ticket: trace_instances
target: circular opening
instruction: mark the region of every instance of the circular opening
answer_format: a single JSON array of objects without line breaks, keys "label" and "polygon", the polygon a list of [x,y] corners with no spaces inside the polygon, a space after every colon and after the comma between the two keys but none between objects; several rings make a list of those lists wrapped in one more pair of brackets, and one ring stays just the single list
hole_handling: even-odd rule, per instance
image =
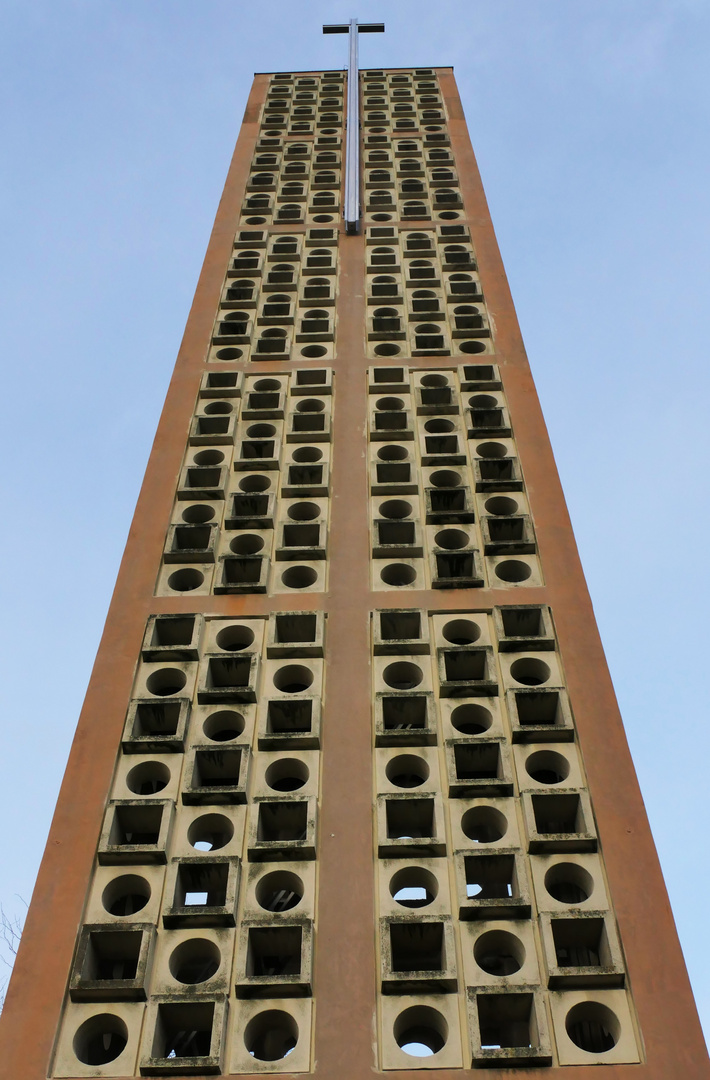
[{"label": "circular opening", "polygon": [[[398,355],[401,351],[399,346],[391,343],[381,343],[375,347],[374,352],[376,356],[393,356]],[[390,220],[388,216],[386,220]]]},{"label": "circular opening", "polygon": [[318,399],[302,399],[296,403],[296,412],[317,413],[324,411],[325,406],[324,402]]},{"label": "circular opening", "polygon": [[381,571],[380,576],[382,581],[393,587],[402,587],[412,584],[416,578],[416,572],[415,568],[407,564],[399,563],[395,563],[386,565]]},{"label": "circular opening", "polygon": [[128,917],[138,912],[144,908],[151,897],[151,889],[148,881],[138,875],[126,874],[114,879],[107,884],[102,895],[102,905],[108,913],[117,917]]},{"label": "circular opening", "polygon": [[486,409],[495,408],[498,404],[497,400],[493,395],[480,394],[470,397],[468,403],[473,408]]},{"label": "circular opening", "polygon": [[253,424],[247,429],[246,433],[249,438],[270,438],[276,434],[276,429],[273,424],[261,423]]},{"label": "circular opening", "polygon": [[244,717],[240,713],[230,710],[222,710],[208,716],[203,723],[203,734],[212,741],[223,742],[230,741],[241,735],[245,727]]},{"label": "circular opening", "polygon": [[[241,349],[230,347],[219,349],[216,355],[217,359],[227,361],[237,360],[241,358],[244,352]],[[259,219],[260,222],[265,219]]]},{"label": "circular opening", "polygon": [[584,1051],[595,1054],[605,1053],[616,1045],[622,1032],[618,1018],[611,1009],[601,1003],[592,1001],[583,1001],[572,1007],[566,1016],[565,1025],[568,1036],[574,1044]]},{"label": "circular opening", "polygon": [[221,962],[221,953],[216,944],[208,939],[194,938],[182,942],[172,953],[169,959],[169,969],[172,976],[179,982],[186,985],[193,985],[202,983],[211,978],[219,969]]},{"label": "circular opening", "polygon": [[239,482],[239,488],[246,493],[251,493],[262,492],[268,489],[271,485],[271,479],[265,475],[253,474],[242,478]]},{"label": "circular opening", "polygon": [[383,672],[383,679],[389,687],[400,690],[412,689],[420,684],[423,678],[423,672],[419,665],[409,661],[398,661],[386,666]]},{"label": "circular opening", "polygon": [[326,347],[318,345],[308,345],[301,349],[301,355],[309,359],[313,359],[320,358],[326,355],[327,351]]},{"label": "circular opening", "polygon": [[266,218],[258,216],[248,217],[244,223],[251,225],[263,224],[266,222]]},{"label": "circular opening", "polygon": [[231,551],[236,554],[243,555],[255,554],[264,548],[264,540],[262,536],[251,534],[244,534],[236,537],[231,540],[229,546]]},{"label": "circular opening", "polygon": [[320,515],[320,508],[317,504],[310,502],[300,502],[289,506],[287,512],[290,519],[298,521],[308,521],[313,520]]},{"label": "circular opening", "polygon": [[254,385],[254,389],[259,392],[281,390],[281,384],[279,380],[269,378],[265,378],[257,381]]},{"label": "circular opening", "polygon": [[495,496],[485,501],[485,508],[488,513],[497,516],[506,516],[517,513],[518,508],[518,504],[516,500],[505,496]]},{"label": "circular opening", "polygon": [[519,971],[525,961],[525,950],[522,942],[515,936],[509,932],[496,930],[484,933],[476,940],[473,951],[476,962],[486,973],[496,976],[506,976]]},{"label": "circular opening", "polygon": [[228,844],[232,839],[234,832],[233,824],[226,816],[219,814],[206,814],[194,820],[188,830],[188,840],[192,847],[200,851],[208,851],[219,850]]},{"label": "circular opening", "polygon": [[89,1018],[79,1027],[74,1037],[73,1044],[74,1053],[81,1062],[90,1066],[99,1066],[115,1060],[125,1048],[128,1037],[128,1029],[123,1020],[112,1014],[104,1013]]},{"label": "circular opening", "polygon": [[435,536],[435,545],[446,550],[454,550],[466,547],[469,542],[469,538],[467,534],[461,530],[453,529],[445,529],[438,532]]},{"label": "circular opening", "polygon": [[127,775],[126,780],[127,787],[135,794],[144,796],[156,794],[165,788],[169,782],[171,777],[170,769],[164,763],[156,761],[147,761],[133,767]]},{"label": "circular opening", "polygon": [[496,808],[489,806],[477,806],[466,811],[463,815],[461,821],[462,830],[467,837],[477,843],[492,843],[501,839],[507,833],[508,823],[506,817]]},{"label": "circular opening", "polygon": [[[326,215],[322,214],[320,215],[315,215],[313,220],[318,223],[325,223],[333,221],[334,219],[332,215]],[[318,355],[322,355],[327,351],[322,347],[316,346],[312,346],[308,348],[315,348],[322,349],[322,352],[319,352]],[[302,350],[302,353],[305,354],[306,350]]]},{"label": "circular opening", "polygon": [[446,623],[443,628],[442,634],[447,641],[455,645],[468,645],[474,643],[481,635],[481,629],[475,622],[465,619],[457,619]]},{"label": "circular opening", "polygon": [[253,631],[249,627],[241,625],[233,625],[224,628],[217,633],[216,638],[217,646],[221,649],[227,651],[240,651],[251,645],[254,641],[255,636]]},{"label": "circular opening", "polygon": [[406,518],[412,514],[412,504],[405,500],[393,499],[381,503],[379,507],[379,512],[384,518],[396,520]]},{"label": "circular opening", "polygon": [[480,341],[472,340],[470,341],[464,341],[459,344],[460,352],[467,354],[471,354],[482,353],[486,351],[486,347],[484,343]]},{"label": "circular opening", "polygon": [[471,704],[462,704],[454,709],[451,714],[451,723],[456,730],[465,735],[476,735],[481,734],[490,728],[493,719],[490,711],[481,705]]},{"label": "circular opening", "polygon": [[452,432],[455,428],[455,425],[452,421],[440,418],[435,418],[425,422],[424,427],[427,432],[433,434]]},{"label": "circular opening", "polygon": [[204,581],[204,574],[200,571],[194,568],[183,568],[171,574],[168,579],[168,587],[174,591],[181,592],[191,591],[200,587]]},{"label": "circular opening", "polygon": [[461,486],[461,477],[459,473],[452,470],[438,470],[431,474],[430,479],[431,483],[436,487],[441,488],[449,488]]},{"label": "circular opening", "polygon": [[550,679],[551,669],[544,661],[534,657],[524,657],[512,662],[510,669],[510,675],[519,683],[529,686],[541,685]]},{"label": "circular opening", "polygon": [[206,449],[195,454],[193,459],[195,464],[202,466],[206,466],[217,465],[224,461],[225,454],[220,451],[212,449]]},{"label": "circular opening", "polygon": [[146,681],[147,690],[152,694],[158,696],[172,696],[178,693],[185,686],[187,679],[185,673],[175,668],[163,668],[151,673],[148,677]]},{"label": "circular opening", "polygon": [[305,463],[317,462],[321,460],[323,456],[323,451],[316,447],[305,446],[298,448],[293,451],[293,460],[300,463],[307,462]]},{"label": "circular opening", "polygon": [[389,886],[391,896],[399,905],[408,908],[421,908],[430,905],[438,894],[439,885],[437,879],[433,873],[421,867],[406,867],[394,874],[390,881]]},{"label": "circular opening", "polygon": [[443,1048],[448,1038],[448,1025],[442,1014],[429,1006],[413,1006],[403,1011],[395,1020],[393,1033],[398,1046],[407,1054],[414,1057],[424,1057],[433,1055]]},{"label": "circular opening", "polygon": [[295,1019],[289,1014],[280,1010],[266,1010],[251,1018],[244,1031],[244,1041],[247,1051],[258,1060],[275,1061],[286,1057],[297,1045],[299,1032]]},{"label": "circular opening", "polygon": [[594,881],[590,873],[582,867],[574,863],[558,863],[549,868],[545,875],[544,882],[547,892],[557,901],[566,905],[574,905],[582,903],[591,896],[594,888]]},{"label": "circular opening", "polygon": [[215,515],[215,510],[211,507],[207,505],[196,504],[186,507],[182,512],[182,520],[191,524],[201,524],[211,521]]},{"label": "circular opening", "polygon": [[315,583],[317,579],[317,573],[313,568],[305,566],[291,566],[281,576],[282,584],[289,588],[300,589],[307,588]]},{"label": "circular opening", "polygon": [[385,771],[388,781],[399,788],[413,788],[421,786],[429,778],[430,772],[429,765],[424,759],[414,755],[398,755],[387,763]]},{"label": "circular opening", "polygon": [[304,887],[302,880],[295,874],[287,871],[274,871],[263,876],[256,884],[255,893],[258,904],[265,910],[273,912],[281,912],[292,909],[298,905],[303,897]]},{"label": "circular opening", "polygon": [[301,665],[286,665],[275,672],[273,678],[274,686],[283,692],[291,694],[303,692],[313,684],[314,675],[311,669]]},{"label": "circular opening", "polygon": [[384,397],[377,400],[376,404],[376,408],[381,411],[400,411],[404,409],[404,404],[401,399],[394,397]]},{"label": "circular opening", "polygon": [[527,773],[532,779],[541,784],[552,785],[560,784],[568,777],[570,770],[569,762],[562,754],[552,751],[538,751],[533,753],[526,759],[525,766]]},{"label": "circular opening", "polygon": [[509,583],[519,583],[528,579],[531,575],[532,571],[529,565],[519,560],[514,560],[510,559],[499,563],[495,566],[495,574],[499,579]]},{"label": "circular opening", "polygon": [[389,221],[392,220],[392,216],[388,214],[384,213],[378,213],[373,215],[373,220],[379,222]]},{"label": "circular opening", "polygon": [[279,759],[268,766],[265,773],[266,784],[276,791],[286,792],[298,790],[304,786],[308,780],[310,773],[306,764],[300,759]]},{"label": "circular opening", "polygon": [[405,460],[409,454],[405,447],[393,444],[381,447],[377,450],[377,455],[380,460],[387,461],[398,461]]},{"label": "circular opening", "polygon": [[503,444],[495,442],[486,442],[477,445],[476,452],[480,457],[490,459],[492,458],[497,459],[505,458],[508,452],[506,447]]},{"label": "circular opening", "polygon": [[421,385],[427,387],[440,387],[447,386],[449,383],[448,378],[442,374],[428,374],[421,377]]},{"label": "circular opening", "polygon": [[229,414],[233,411],[233,407],[231,403],[224,401],[214,401],[205,405],[203,410],[206,415],[222,415]]}]

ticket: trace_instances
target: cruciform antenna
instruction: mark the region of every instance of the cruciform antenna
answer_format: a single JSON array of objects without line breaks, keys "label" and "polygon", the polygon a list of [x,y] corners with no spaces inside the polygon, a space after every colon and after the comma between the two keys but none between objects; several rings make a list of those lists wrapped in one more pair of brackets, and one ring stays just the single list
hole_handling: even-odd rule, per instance
[{"label": "cruciform antenna", "polygon": [[323,25],[323,34],[349,33],[349,52],[347,106],[345,192],[344,218],[347,234],[358,234],[360,225],[360,191],[359,98],[358,33],[385,32],[385,23],[359,23],[355,18],[348,23]]}]

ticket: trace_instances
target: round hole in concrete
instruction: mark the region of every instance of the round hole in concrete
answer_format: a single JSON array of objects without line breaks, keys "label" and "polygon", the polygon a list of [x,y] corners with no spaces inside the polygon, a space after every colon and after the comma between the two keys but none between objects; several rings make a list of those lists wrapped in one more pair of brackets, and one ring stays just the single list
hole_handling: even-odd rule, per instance
[{"label": "round hole in concrete", "polygon": [[270,763],[265,772],[265,779],[268,786],[274,790],[282,792],[288,792],[301,789],[307,782],[311,774],[306,763],[299,759],[283,758]]},{"label": "round hole in concrete", "polygon": [[488,394],[477,394],[468,399],[468,403],[471,408],[485,409],[489,409],[497,407],[499,403],[496,397]]},{"label": "round hole in concrete", "polygon": [[[399,355],[400,351],[401,351],[399,346],[392,343],[381,343],[375,347],[374,352],[376,356],[394,356]],[[385,220],[389,220],[389,216],[385,216]]]},{"label": "round hole in concrete", "polygon": [[224,401],[213,401],[205,405],[203,410],[206,415],[224,415],[229,414],[233,411],[233,407],[231,403]]},{"label": "round hole in concrete", "polygon": [[459,343],[460,352],[467,354],[472,354],[483,353],[486,351],[486,347],[483,342],[475,340],[471,340],[465,341]]},{"label": "round hole in concrete", "polygon": [[592,895],[594,888],[594,880],[592,876],[585,868],[574,863],[563,863],[556,863],[548,869],[545,875],[544,882],[547,892],[556,900],[565,905],[576,905],[584,902]]},{"label": "round hole in concrete", "polygon": [[379,448],[377,452],[378,458],[383,461],[398,461],[405,460],[408,456],[408,452],[406,448],[402,446],[394,444],[390,444]]},{"label": "round hole in concrete", "polygon": [[425,422],[424,427],[427,433],[434,434],[448,433],[455,429],[455,423],[449,420],[441,418],[435,418]]},{"label": "round hole in concrete", "polygon": [[381,516],[390,520],[397,520],[405,518],[412,514],[412,504],[406,500],[398,499],[390,499],[380,504],[379,508],[379,512]]},{"label": "round hole in concrete", "polygon": [[495,566],[495,573],[498,578],[508,583],[519,583],[526,580],[531,576],[532,572],[530,565],[519,560],[514,560],[510,559],[499,563]]},{"label": "round hole in concrete", "polygon": [[525,960],[525,947],[518,937],[506,931],[494,930],[483,934],[476,940],[473,951],[476,962],[482,970],[489,974],[502,977],[510,975],[520,970]]},{"label": "round hole in concrete", "polygon": [[115,1060],[123,1052],[128,1040],[128,1029],[122,1018],[110,1013],[102,1013],[91,1017],[81,1024],[73,1038],[73,1049],[76,1056],[83,1064],[91,1066],[100,1066]]},{"label": "round hole in concrete", "polygon": [[226,846],[231,840],[234,834],[234,826],[229,818],[220,814],[206,814],[194,820],[188,828],[188,840],[192,847],[200,851],[211,851],[218,850]]},{"label": "round hole in concrete", "polygon": [[265,378],[257,381],[254,385],[254,390],[259,392],[272,391],[277,391],[281,389],[281,382],[275,379]]},{"label": "round hole in concrete", "polygon": [[430,481],[436,488],[451,488],[461,486],[462,482],[461,475],[453,470],[437,470],[430,475]]},{"label": "round hole in concrete", "polygon": [[102,903],[105,910],[113,916],[122,918],[129,917],[142,910],[147,904],[151,896],[151,889],[148,881],[140,876],[132,874],[125,874],[111,880],[106,886],[102,895]]},{"label": "round hole in concrete", "polygon": [[313,568],[306,566],[293,566],[285,570],[281,576],[281,581],[285,587],[297,589],[302,589],[312,586],[317,580],[317,573]]},{"label": "round hole in concrete", "polygon": [[456,619],[448,622],[443,627],[442,634],[446,641],[452,644],[463,646],[472,644],[480,638],[481,634],[481,630],[479,625],[471,620],[465,619]]},{"label": "round hole in concrete", "polygon": [[481,457],[487,459],[501,459],[508,456],[508,451],[505,445],[497,442],[484,442],[476,446],[476,453]]},{"label": "round hole in concrete", "polygon": [[321,460],[323,456],[323,452],[320,448],[309,446],[296,448],[293,452],[293,460],[300,463],[308,463],[317,462]]},{"label": "round hole in concrete", "polygon": [[317,503],[310,502],[298,502],[288,507],[287,512],[290,519],[297,521],[308,521],[316,519],[320,515],[321,510]]},{"label": "round hole in concrete", "polygon": [[325,403],[321,400],[308,398],[299,400],[296,405],[296,411],[303,413],[319,413],[325,410]]},{"label": "round hole in concrete", "polygon": [[290,664],[277,669],[273,676],[273,682],[277,689],[289,694],[302,693],[312,685],[315,676],[311,669],[303,665]]},{"label": "round hole in concrete", "polygon": [[171,975],[180,983],[190,986],[203,983],[215,975],[221,965],[221,954],[219,948],[212,940],[201,938],[190,938],[177,946],[170,956],[168,964]]},{"label": "round hole in concrete", "polygon": [[239,482],[239,489],[246,493],[253,493],[262,492],[268,489],[271,485],[271,478],[260,474],[252,474],[242,478]]},{"label": "round hole in concrete", "polygon": [[255,554],[262,550],[264,546],[264,540],[262,536],[255,534],[245,534],[234,537],[230,542],[229,546],[231,551],[236,554],[243,555]]},{"label": "round hole in concrete", "polygon": [[436,899],[439,889],[439,884],[435,875],[425,868],[416,866],[410,866],[397,871],[389,881],[389,888],[392,898],[401,906],[408,908],[420,908],[428,906]]},{"label": "round hole in concrete", "polygon": [[219,648],[225,651],[240,651],[250,646],[254,642],[255,636],[253,630],[249,627],[242,625],[237,624],[225,627],[218,632],[216,636],[216,643]]},{"label": "round hole in concrete", "polygon": [[435,536],[435,545],[446,550],[457,550],[465,547],[470,543],[468,534],[461,530],[455,529],[442,529]]},{"label": "round hole in concrete", "polygon": [[155,696],[173,696],[183,689],[187,681],[185,673],[176,668],[161,668],[151,673],[146,680],[146,689]]},{"label": "round hole in concrete", "polygon": [[205,579],[204,574],[197,569],[187,567],[174,572],[168,577],[168,585],[171,590],[178,592],[185,592],[192,591],[200,587],[203,583]]},{"label": "round hole in concrete", "polygon": [[208,715],[203,724],[203,734],[212,741],[221,742],[231,741],[241,735],[245,727],[245,720],[242,714],[232,710],[222,710]]},{"label": "round hole in concrete", "polygon": [[615,1046],[621,1036],[621,1025],[615,1013],[604,1004],[594,1001],[584,1001],[576,1004],[568,1012],[565,1019],[565,1029],[572,1042],[581,1049],[592,1054],[605,1053]]},{"label": "round hole in concrete", "polygon": [[466,703],[455,707],[451,714],[451,722],[453,727],[462,734],[469,735],[480,735],[491,727],[493,718],[491,712],[482,705]]},{"label": "round hole in concrete", "polygon": [[249,426],[246,431],[247,437],[256,439],[261,438],[272,438],[276,433],[276,429],[274,425],[266,423],[257,423]]},{"label": "round hole in concrete", "polygon": [[518,511],[519,505],[515,499],[505,496],[496,496],[486,500],[485,505],[486,512],[495,516],[508,516],[514,514]]},{"label": "round hole in concrete", "polygon": [[126,784],[130,791],[138,795],[145,796],[153,795],[164,789],[170,781],[171,776],[170,769],[164,763],[157,761],[146,761],[135,766],[127,773]]},{"label": "round hole in concrete", "polygon": [[[384,222],[392,220],[392,215],[384,213],[378,213],[373,215],[373,220],[379,222]],[[388,355],[383,353],[377,353],[377,349],[374,351],[379,355]]]},{"label": "round hole in concrete", "polygon": [[[323,357],[327,354],[327,350],[324,346],[314,345],[308,345],[301,349],[301,355],[308,359],[315,359]],[[329,217],[324,220],[331,220]]]},{"label": "round hole in concrete", "polygon": [[304,884],[300,877],[290,871],[276,871],[266,874],[260,878],[256,885],[255,892],[257,902],[265,910],[273,912],[282,912],[296,907],[302,899],[304,894]]},{"label": "round hole in concrete", "polygon": [[525,761],[525,767],[529,776],[538,783],[549,785],[556,785],[561,783],[570,775],[570,762],[561,754],[555,751],[543,750],[532,753]]},{"label": "round hole in concrete", "polygon": [[533,686],[541,685],[548,681],[551,675],[551,670],[548,664],[536,657],[523,657],[511,663],[510,672],[513,679],[522,685]]},{"label": "round hole in concrete", "polygon": [[202,524],[211,521],[215,516],[215,510],[211,506],[199,504],[194,504],[183,509],[181,516],[183,521],[190,524]]},{"label": "round hole in concrete", "polygon": [[462,830],[467,837],[477,843],[492,843],[501,839],[507,832],[508,824],[506,816],[494,807],[488,806],[477,806],[466,811],[463,815],[461,821]]},{"label": "round hole in concrete", "polygon": [[376,402],[376,409],[380,411],[400,411],[404,409],[404,403],[401,398],[393,397],[381,397]]},{"label": "round hole in concrete", "polygon": [[413,1057],[424,1057],[434,1055],[444,1047],[448,1038],[448,1025],[443,1015],[437,1010],[429,1006],[417,1005],[404,1010],[396,1019],[393,1028],[394,1038],[400,1048],[407,1054]]},{"label": "round hole in concrete", "polygon": [[282,1010],[268,1009],[256,1014],[247,1024],[244,1033],[244,1041],[247,1051],[258,1060],[269,1061],[281,1060],[291,1053],[297,1044],[299,1035],[298,1026],[293,1016]]},{"label": "round hole in concrete", "polygon": [[194,463],[201,466],[212,466],[221,464],[224,460],[225,454],[220,450],[210,449],[197,452],[194,456]]},{"label": "round hole in concrete", "polygon": [[410,754],[401,754],[389,760],[384,771],[390,783],[401,788],[415,788],[421,786],[429,778],[430,770],[428,763],[423,758]]},{"label": "round hole in concrete", "polygon": [[217,359],[225,361],[231,361],[240,359],[243,354],[243,350],[231,347],[223,348],[217,351],[216,355]]},{"label": "round hole in concrete", "polygon": [[423,671],[419,665],[409,661],[397,661],[386,666],[383,672],[383,679],[387,686],[399,690],[413,689],[423,681]]},{"label": "round hole in concrete", "polygon": [[380,576],[383,582],[393,587],[402,587],[412,584],[416,579],[416,569],[408,564],[400,563],[387,564],[381,571]]},{"label": "round hole in concrete", "polygon": [[439,373],[432,373],[422,376],[421,381],[421,385],[427,387],[441,387],[449,385],[449,380],[447,376]]}]

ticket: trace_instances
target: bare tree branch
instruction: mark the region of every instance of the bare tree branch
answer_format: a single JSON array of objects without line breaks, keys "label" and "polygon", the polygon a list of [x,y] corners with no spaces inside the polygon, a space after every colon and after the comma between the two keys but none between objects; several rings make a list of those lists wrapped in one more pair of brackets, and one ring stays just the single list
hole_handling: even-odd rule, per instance
[{"label": "bare tree branch", "polygon": [[[9,971],[0,982],[0,1012],[4,1004],[5,997],[10,975],[18,949],[24,924],[24,916],[18,915],[9,915],[5,910],[4,906],[0,902],[0,962]],[[27,904],[19,895],[18,898],[26,908]]]}]

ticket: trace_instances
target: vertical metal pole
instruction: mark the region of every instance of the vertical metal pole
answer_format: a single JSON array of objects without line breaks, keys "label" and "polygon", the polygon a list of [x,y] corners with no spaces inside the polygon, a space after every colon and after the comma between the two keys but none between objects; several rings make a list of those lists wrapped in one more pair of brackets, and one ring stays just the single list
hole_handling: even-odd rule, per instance
[{"label": "vertical metal pole", "polygon": [[349,55],[347,109],[345,194],[344,217],[347,234],[358,234],[360,225],[360,172],[359,159],[360,153],[359,130],[359,74],[358,43],[359,33],[357,20],[351,20],[349,26]]}]

